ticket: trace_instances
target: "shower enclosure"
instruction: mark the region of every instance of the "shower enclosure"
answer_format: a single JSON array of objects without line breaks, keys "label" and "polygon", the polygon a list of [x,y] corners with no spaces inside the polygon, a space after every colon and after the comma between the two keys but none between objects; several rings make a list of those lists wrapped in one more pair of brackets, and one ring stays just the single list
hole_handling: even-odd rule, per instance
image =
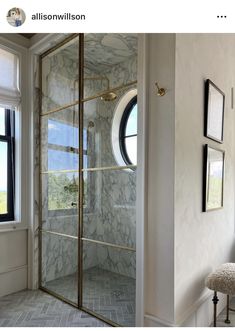
[{"label": "shower enclosure", "polygon": [[130,91],[137,88],[137,34],[75,34],[68,37],[40,56],[41,89],[40,140],[40,247],[40,265],[39,280],[41,289],[113,325],[135,326],[135,313],[136,271],[135,267],[136,255],[135,251],[136,245],[136,164],[119,162],[116,158],[112,140],[113,120],[115,114],[119,109],[120,100]]}]

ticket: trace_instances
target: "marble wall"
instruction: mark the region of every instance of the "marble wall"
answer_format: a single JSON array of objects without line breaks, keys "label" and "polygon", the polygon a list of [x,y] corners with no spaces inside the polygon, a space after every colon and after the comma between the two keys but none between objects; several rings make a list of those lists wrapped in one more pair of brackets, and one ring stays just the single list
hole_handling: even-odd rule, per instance
[{"label": "marble wall", "polygon": [[[71,103],[78,99],[78,91],[77,87],[78,75],[78,45],[79,41],[78,37],[46,56],[42,60],[42,69],[42,111],[43,113]],[[74,60],[76,57],[77,61]]]},{"label": "marble wall", "polygon": [[[89,187],[87,194],[92,200],[92,206],[84,210],[84,236],[97,240],[135,248],[136,242],[135,238],[136,218],[135,212],[136,192],[136,173],[132,170],[106,170],[92,173],[88,173],[88,183],[93,183]],[[118,166],[113,154],[111,136],[112,122],[115,108],[120,99],[125,92],[121,92],[115,101],[110,102],[106,102],[99,99],[93,101],[86,105],[84,110],[85,116],[85,123],[92,121],[94,125],[89,132],[89,136],[94,142],[94,150],[88,148],[88,154],[93,156],[90,167],[109,167]],[[98,256],[98,261],[102,268],[129,276],[135,277],[135,253],[128,253],[129,265],[125,261],[126,252],[119,250],[111,249],[107,247],[101,247]],[[91,192],[95,192],[95,196],[93,199]],[[88,117],[89,112],[92,112]]]},{"label": "marble wall", "polygon": [[[84,222],[83,236],[87,238],[135,248],[135,229],[136,173],[132,170],[106,170],[93,172],[84,172]],[[112,122],[116,105],[127,90],[122,90],[114,101],[106,102],[98,98],[84,104],[84,168],[89,167],[117,166],[112,150],[111,135]],[[77,99],[77,68],[74,62],[75,44],[71,43],[69,47],[65,47],[63,51],[57,51],[54,55],[44,59],[45,69],[43,76],[43,112],[62,106]],[[75,273],[77,269],[77,243],[75,239],[65,238],[51,234],[43,234],[42,247],[42,278],[45,283],[51,280]],[[118,86],[137,79],[137,55],[128,55],[126,60],[112,65],[101,64],[102,71],[91,61],[93,65],[85,66],[85,98],[94,95],[110,87]],[[96,266],[111,271],[135,278],[135,252],[117,249],[86,242],[84,246],[83,264],[84,270]],[[43,178],[43,229],[76,236],[78,231],[77,220],[77,209],[69,208],[63,212],[48,212],[48,176],[46,173]],[[56,119],[64,123],[72,123],[76,128],[77,117],[66,114],[66,110],[55,115],[44,116],[45,122],[42,127],[42,145],[43,149],[42,160],[43,171],[48,170],[48,158],[49,152],[47,144],[48,140],[48,119]],[[117,61],[117,54],[110,57]],[[89,46],[89,53],[93,47]]]}]

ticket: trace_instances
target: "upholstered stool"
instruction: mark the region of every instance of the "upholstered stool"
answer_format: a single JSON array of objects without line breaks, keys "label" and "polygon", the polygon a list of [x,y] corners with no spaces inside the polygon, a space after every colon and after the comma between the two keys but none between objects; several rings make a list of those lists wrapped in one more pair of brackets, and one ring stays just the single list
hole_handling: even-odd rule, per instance
[{"label": "upholstered stool", "polygon": [[205,284],[208,288],[214,291],[214,296],[212,300],[214,304],[214,327],[216,327],[216,324],[217,304],[219,300],[217,296],[217,292],[221,292],[222,293],[227,294],[227,301],[226,318],[225,323],[230,323],[229,316],[229,310],[234,311],[235,311],[235,310],[229,307],[229,298],[230,294],[231,296],[235,295],[235,263],[226,263],[221,265],[218,269],[211,273],[210,273],[206,279]]}]

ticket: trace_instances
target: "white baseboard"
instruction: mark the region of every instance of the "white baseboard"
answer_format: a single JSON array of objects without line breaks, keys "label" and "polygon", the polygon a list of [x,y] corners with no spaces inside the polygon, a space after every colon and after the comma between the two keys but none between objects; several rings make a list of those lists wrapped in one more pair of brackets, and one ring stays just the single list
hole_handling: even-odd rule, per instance
[{"label": "white baseboard", "polygon": [[[190,306],[188,310],[179,318],[174,322],[176,323],[170,321],[166,321],[158,317],[149,314],[145,314],[145,319],[144,326],[149,327],[208,327],[212,324],[213,320],[213,304],[212,302],[213,292],[208,292],[197,300],[194,304]],[[217,316],[226,306],[226,295],[222,294],[223,293],[218,293],[219,301],[217,307]]]},{"label": "white baseboard", "polygon": [[[191,310],[191,314],[188,314],[187,318],[183,320],[181,319],[178,324],[181,326],[186,327],[208,327],[212,324],[213,320],[213,312],[214,306],[212,300],[213,296],[213,292],[211,290],[209,294],[204,296],[205,300],[202,300],[203,298],[199,300],[200,304],[201,305],[195,305],[194,309]],[[222,310],[226,307],[226,295],[222,294],[223,293],[218,293],[219,301],[217,305],[217,316],[219,315]]]},{"label": "white baseboard", "polygon": [[0,297],[23,290],[27,288],[27,277],[28,267],[29,266],[25,265],[20,267],[14,268],[12,268],[0,273]]},{"label": "white baseboard", "polygon": [[144,317],[144,327],[174,327],[178,326],[172,323],[159,318],[155,316],[149,314],[145,314]]}]

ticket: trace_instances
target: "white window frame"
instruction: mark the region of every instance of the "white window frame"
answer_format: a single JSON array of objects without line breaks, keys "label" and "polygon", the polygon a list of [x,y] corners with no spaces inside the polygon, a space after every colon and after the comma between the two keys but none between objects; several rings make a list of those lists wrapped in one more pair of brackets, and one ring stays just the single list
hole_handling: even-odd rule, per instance
[{"label": "white window frame", "polygon": [[[19,62],[18,72],[19,82],[19,89],[21,92],[21,99],[16,108],[15,106],[15,102],[12,98],[12,104],[16,109],[15,118],[15,210],[14,212],[15,216],[13,221],[5,222],[0,222],[0,232],[19,230],[28,229],[28,213],[27,209],[28,193],[28,182],[27,173],[29,158],[30,142],[28,138],[29,136],[29,120],[26,96],[28,78],[27,77],[27,65],[28,51],[27,49],[7,40],[3,37],[0,37],[0,47],[5,50],[18,56]],[[11,98],[9,97],[8,103],[11,103]]]}]

